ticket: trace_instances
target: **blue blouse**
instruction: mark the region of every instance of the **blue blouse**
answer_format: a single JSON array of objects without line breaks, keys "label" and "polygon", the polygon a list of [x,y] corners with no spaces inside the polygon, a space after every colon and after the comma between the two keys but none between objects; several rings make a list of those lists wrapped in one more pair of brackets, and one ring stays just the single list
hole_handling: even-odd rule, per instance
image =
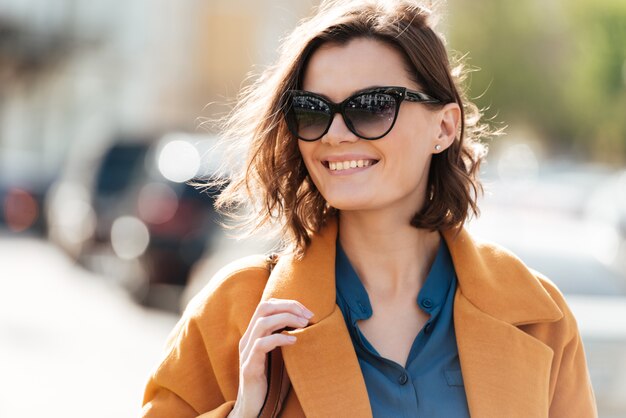
[{"label": "blue blouse", "polygon": [[434,417],[457,418],[470,417],[467,402],[458,355],[453,319],[453,306],[457,280],[453,264],[446,244],[443,238],[434,262],[423,286],[417,297],[418,307],[431,316],[413,342],[405,367],[381,356],[360,331],[357,321],[372,317],[372,307],[366,290],[337,240],[336,277],[337,303],[345,318],[364,378],[374,417]]}]

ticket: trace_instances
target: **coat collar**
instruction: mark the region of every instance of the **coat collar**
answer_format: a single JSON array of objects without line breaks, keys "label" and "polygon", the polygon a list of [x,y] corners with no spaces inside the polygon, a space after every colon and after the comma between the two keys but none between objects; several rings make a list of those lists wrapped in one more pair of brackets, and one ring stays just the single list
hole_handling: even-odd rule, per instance
[{"label": "coat collar", "polygon": [[[515,256],[503,248],[492,244],[476,242],[464,227],[441,232],[449,249],[457,275],[460,289],[464,296],[481,311],[493,317],[513,325],[517,325],[558,320],[563,314],[531,271]],[[320,233],[314,236],[305,256],[299,260],[291,255],[283,256],[277,264],[265,290],[265,297],[286,298],[294,298],[300,301],[316,314],[311,323],[316,323],[331,314],[335,308],[335,258],[337,231],[337,222],[333,218]]]},{"label": "coat collar", "polygon": [[[493,245],[476,243],[463,227],[441,233],[450,251],[457,275],[459,286],[455,300],[454,316],[458,347],[470,410],[475,416],[506,416],[519,400],[518,391],[526,386],[531,397],[544,382],[537,373],[541,368],[548,368],[552,356],[549,348],[518,329],[515,325],[559,320],[563,314],[533,274],[516,258],[505,250]],[[283,348],[286,367],[301,405],[307,417],[349,415],[356,417],[372,417],[365,385],[351,340],[340,310],[336,305],[335,280],[335,257],[337,230],[337,222],[333,219],[315,236],[302,260],[288,254],[279,260],[269,279],[262,299],[281,298],[298,300],[315,314],[307,328],[293,332],[298,338],[298,343]],[[499,388],[498,398],[486,402],[485,398],[495,396],[494,388]],[[534,399],[523,399],[528,413],[528,402],[541,403]],[[522,363],[512,363],[511,357],[521,359]],[[517,373],[515,378],[510,377],[511,372]]]}]

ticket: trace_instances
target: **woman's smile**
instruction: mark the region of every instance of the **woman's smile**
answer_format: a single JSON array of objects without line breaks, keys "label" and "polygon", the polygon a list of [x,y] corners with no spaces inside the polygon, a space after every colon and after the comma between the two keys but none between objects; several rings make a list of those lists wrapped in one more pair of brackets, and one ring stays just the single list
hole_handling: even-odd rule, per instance
[{"label": "woman's smile", "polygon": [[353,155],[342,155],[327,157],[324,158],[321,162],[331,175],[347,175],[365,171],[367,170],[379,162],[379,159],[367,156],[351,154]]}]

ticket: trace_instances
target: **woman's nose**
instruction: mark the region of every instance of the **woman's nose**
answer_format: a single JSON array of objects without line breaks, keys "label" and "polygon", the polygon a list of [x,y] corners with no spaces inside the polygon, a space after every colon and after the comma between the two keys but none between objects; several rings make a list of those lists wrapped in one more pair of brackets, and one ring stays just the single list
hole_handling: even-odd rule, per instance
[{"label": "woman's nose", "polygon": [[330,145],[337,145],[341,143],[348,142],[356,142],[359,138],[352,132],[348,128],[345,121],[340,113],[336,113],[327,132],[321,139],[321,141],[329,144]]}]

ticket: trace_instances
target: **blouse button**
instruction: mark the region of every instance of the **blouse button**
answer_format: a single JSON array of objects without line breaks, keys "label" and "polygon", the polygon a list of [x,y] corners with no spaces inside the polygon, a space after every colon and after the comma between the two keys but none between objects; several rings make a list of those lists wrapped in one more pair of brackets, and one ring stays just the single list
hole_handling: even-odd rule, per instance
[{"label": "blouse button", "polygon": [[398,381],[401,385],[405,385],[407,382],[408,381],[408,377],[406,373],[404,373],[399,377]]},{"label": "blouse button", "polygon": [[433,304],[432,300],[427,298],[422,301],[422,306],[427,309],[432,308]]}]

